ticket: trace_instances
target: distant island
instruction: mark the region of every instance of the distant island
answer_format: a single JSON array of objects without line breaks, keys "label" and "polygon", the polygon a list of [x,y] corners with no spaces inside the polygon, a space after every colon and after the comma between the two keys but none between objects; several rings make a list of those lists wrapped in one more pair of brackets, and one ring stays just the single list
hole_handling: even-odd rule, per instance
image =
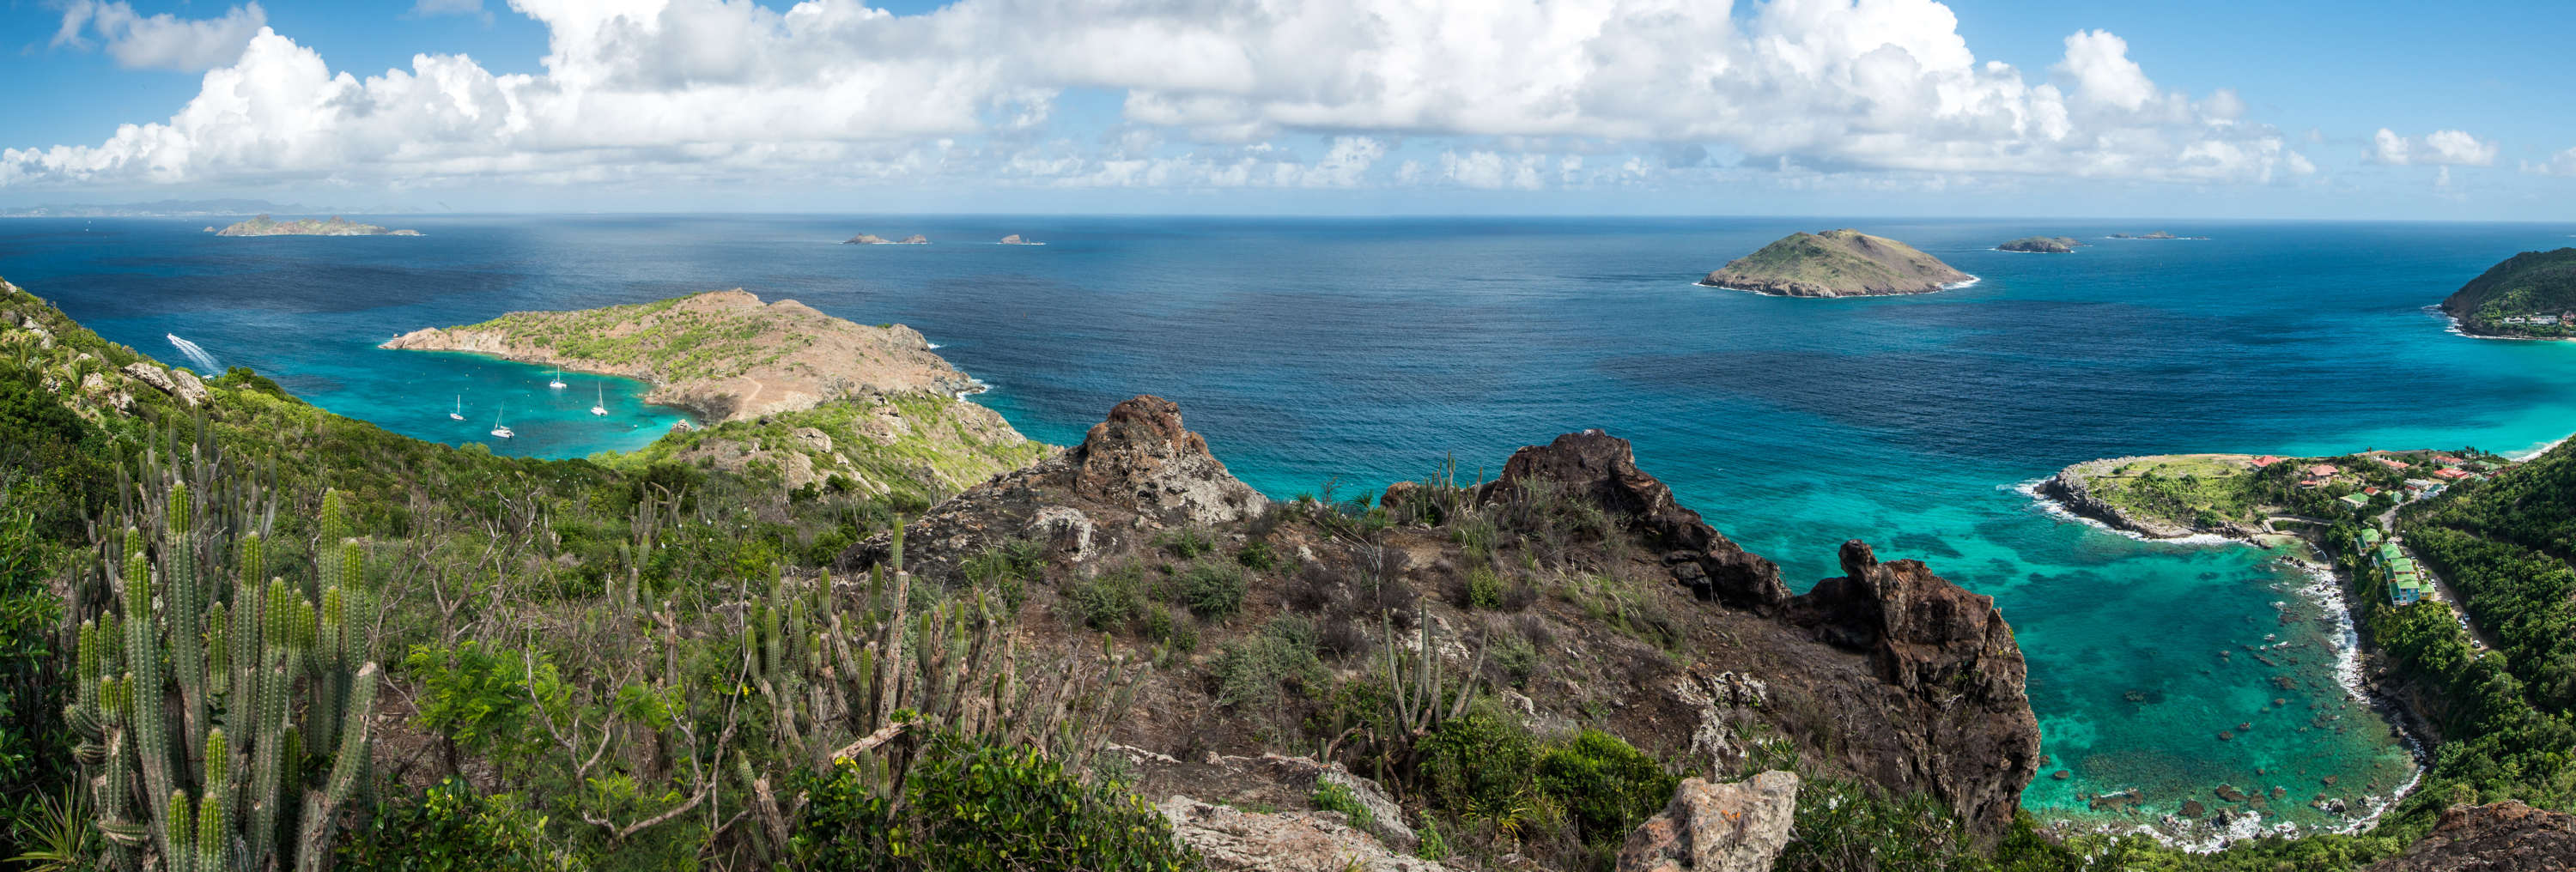
[{"label": "distant island", "polygon": [[395,230],[380,226],[349,221],[337,215],[325,220],[303,219],[280,222],[263,213],[251,219],[236,223],[217,231],[217,236],[238,237],[300,235],[311,236],[421,236],[417,230]]},{"label": "distant island", "polygon": [[2576,339],[2576,248],[2563,248],[2552,251],[2523,252],[2495,265],[2446,298],[2438,308],[2453,319],[2464,335],[2495,338]]},{"label": "distant island", "polygon": [[1033,246],[1042,245],[1046,243],[1026,240],[1021,236],[1017,234],[1006,235],[997,244],[1008,245],[1029,245]]},{"label": "distant island", "polygon": [[1997,246],[1998,251],[2025,253],[2072,253],[2074,248],[2088,246],[2074,238],[2061,236],[2057,237],[2031,236],[2008,241]]},{"label": "distant island", "polygon": [[654,384],[645,401],[687,408],[709,421],[742,420],[812,408],[827,401],[870,395],[960,394],[977,390],[982,386],[937,356],[921,333],[899,324],[865,326],[827,315],[791,299],[765,304],[752,294],[735,288],[640,304],[577,311],[517,312],[475,325],[416,330],[379,345],[386,349],[472,352],[565,369],[627,376]]},{"label": "distant island", "polygon": [[1904,243],[1846,228],[1819,233],[1795,233],[1728,263],[1698,282],[1702,285],[1777,296],[1806,297],[1878,296],[1927,293],[1976,279]]},{"label": "distant island", "polygon": [[892,244],[928,244],[929,241],[925,235],[915,234],[899,240],[891,240],[868,233],[862,233],[844,242],[843,244],[883,245]]},{"label": "distant island", "polygon": [[2108,238],[2134,240],[2207,240],[2206,236],[2178,236],[2166,231],[2156,231],[2143,234],[2111,233]]}]

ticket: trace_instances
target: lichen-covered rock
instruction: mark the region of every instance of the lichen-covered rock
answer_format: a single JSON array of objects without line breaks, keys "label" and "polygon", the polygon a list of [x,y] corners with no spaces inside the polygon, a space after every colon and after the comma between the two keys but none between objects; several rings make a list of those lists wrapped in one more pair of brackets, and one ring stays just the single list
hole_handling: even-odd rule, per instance
[{"label": "lichen-covered rock", "polygon": [[1255,813],[1227,806],[1215,805],[1176,795],[1157,807],[1172,825],[1176,841],[1200,852],[1210,870],[1363,870],[1367,872],[1450,872],[1447,865],[1398,853],[1371,835],[1349,825],[1338,812]]},{"label": "lichen-covered rock", "polygon": [[1621,848],[1616,867],[1619,872],[1766,872],[1791,836],[1800,779],[1793,772],[1765,771],[1741,782],[1713,783],[1696,777],[1683,780],[1665,809],[1632,832]]},{"label": "lichen-covered rock", "polygon": [[204,385],[192,375],[184,371],[165,370],[150,363],[139,361],[128,365],[121,370],[125,375],[140,381],[193,407],[201,404],[207,399],[208,393]]},{"label": "lichen-covered rock", "polygon": [[1134,397],[1113,407],[1105,420],[1091,428],[1082,444],[1066,454],[1073,469],[1072,488],[1076,495],[1103,501],[1131,501],[1137,510],[1167,525],[1210,526],[1257,514],[1267,502],[1260,494],[1231,475],[1222,462],[1211,455],[1203,438],[1183,426],[1177,403],[1151,395]]}]

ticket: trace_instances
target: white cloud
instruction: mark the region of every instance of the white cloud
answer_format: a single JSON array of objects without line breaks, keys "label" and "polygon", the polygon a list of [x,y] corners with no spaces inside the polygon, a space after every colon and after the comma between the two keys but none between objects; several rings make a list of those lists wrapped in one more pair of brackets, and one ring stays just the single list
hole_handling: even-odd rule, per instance
[{"label": "white cloud", "polygon": [[2524,173],[2563,176],[2576,176],[2576,146],[2553,155],[2541,163],[2523,162],[2521,168]]},{"label": "white cloud", "polygon": [[63,15],[52,45],[89,48],[88,32],[104,42],[105,52],[122,67],[167,69],[196,72],[232,64],[240,58],[249,40],[265,26],[265,11],[255,2],[231,8],[223,17],[201,20],[181,19],[167,13],[139,16],[128,3],[75,0],[64,7]]},{"label": "white cloud", "polygon": [[[126,126],[105,142],[0,152],[0,184],[320,178],[412,184],[494,177],[541,179],[749,174],[786,169],[845,178],[901,177],[903,173],[1133,183],[1152,178],[1326,187],[1439,180],[1479,187],[1530,187],[1618,177],[1618,161],[1564,164],[1566,155],[1718,147],[1757,161],[1786,160],[1831,171],[2030,174],[2095,178],[2259,183],[2314,169],[2269,127],[2243,122],[2244,100],[2225,89],[2200,102],[2156,86],[2116,34],[2095,30],[2069,35],[2052,81],[2031,81],[2011,65],[1974,58],[1949,7],[1931,0],[1775,0],[1737,14],[1725,5],[1664,0],[1206,0],[963,0],[926,14],[898,16],[853,0],[808,0],[781,11],[738,0],[511,0],[550,31],[542,74],[495,75],[464,55],[418,54],[410,67],[364,77],[330,69],[317,53],[263,27],[255,4],[215,22],[250,21],[257,34],[170,120]],[[1054,133],[1051,108],[1072,87],[1122,92],[1127,136],[1081,144]],[[1428,168],[1415,160],[1378,170],[1390,142],[1410,135],[1467,139]],[[1244,150],[1312,135],[1334,143],[1318,161]],[[419,13],[477,6],[467,0],[416,0]],[[122,5],[82,0],[90,20]],[[155,16],[156,28],[210,25]]]},{"label": "white cloud", "polygon": [[2402,136],[2387,128],[2381,128],[2373,136],[2372,161],[2392,165],[2455,165],[2486,166],[2494,164],[2500,152],[2499,146],[2491,141],[2483,141],[2466,132],[2454,129],[2438,130],[2418,140]]}]

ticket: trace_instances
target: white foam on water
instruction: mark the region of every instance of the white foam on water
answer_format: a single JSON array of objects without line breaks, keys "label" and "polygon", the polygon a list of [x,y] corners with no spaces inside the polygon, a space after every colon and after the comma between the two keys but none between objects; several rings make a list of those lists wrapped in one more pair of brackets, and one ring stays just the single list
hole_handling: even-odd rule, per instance
[{"label": "white foam on water", "polygon": [[2037,490],[2047,479],[2040,478],[1998,488],[2011,490],[2030,498],[2037,509],[2056,519],[2080,523],[2104,532],[2141,542],[2187,545],[2246,545],[2250,543],[2217,534],[2197,533],[2179,537],[2152,537],[2130,530],[2119,528],[2073,511]]},{"label": "white foam on water", "polygon": [[198,344],[172,334],[165,334],[166,338],[202,374],[209,376],[221,375],[224,371],[219,363]]}]

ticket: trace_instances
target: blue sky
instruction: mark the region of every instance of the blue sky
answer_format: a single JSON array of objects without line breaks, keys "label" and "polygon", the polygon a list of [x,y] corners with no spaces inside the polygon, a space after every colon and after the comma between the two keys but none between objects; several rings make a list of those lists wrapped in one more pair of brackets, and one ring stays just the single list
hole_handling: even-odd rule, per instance
[{"label": "blue sky", "polygon": [[2390,3],[1939,3],[1928,0],[1778,0],[1733,5],[1679,0],[990,0],[782,4],[715,0],[443,0],[377,4],[15,0],[0,11],[9,80],[40,85],[0,89],[0,206],[236,195],[356,209],[1144,212],[1861,214],[2576,219],[2576,115],[2563,111],[2576,4],[2495,4],[2456,16]]}]

